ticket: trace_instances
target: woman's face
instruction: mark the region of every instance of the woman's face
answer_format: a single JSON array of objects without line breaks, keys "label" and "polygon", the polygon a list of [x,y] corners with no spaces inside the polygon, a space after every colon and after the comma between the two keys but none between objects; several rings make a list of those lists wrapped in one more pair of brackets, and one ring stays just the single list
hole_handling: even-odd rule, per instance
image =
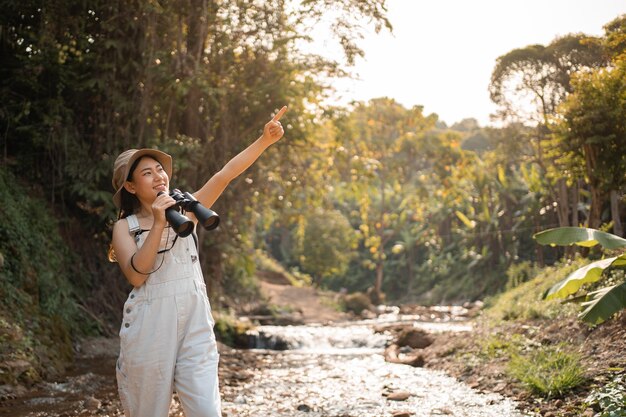
[{"label": "woman's face", "polygon": [[132,174],[131,180],[125,183],[126,190],[136,195],[141,202],[152,203],[156,197],[158,193],[162,191],[168,193],[169,187],[169,177],[159,162],[149,156],[145,156],[141,158]]}]

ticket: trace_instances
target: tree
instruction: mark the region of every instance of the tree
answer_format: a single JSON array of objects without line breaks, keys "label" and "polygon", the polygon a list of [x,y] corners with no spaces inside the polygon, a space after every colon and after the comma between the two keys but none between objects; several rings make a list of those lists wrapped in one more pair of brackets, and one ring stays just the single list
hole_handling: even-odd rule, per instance
[{"label": "tree", "polygon": [[498,115],[504,120],[525,121],[546,125],[548,117],[554,113],[558,105],[572,89],[570,83],[571,74],[586,68],[597,68],[607,65],[607,58],[598,39],[580,34],[573,34],[556,39],[547,46],[533,45],[511,51],[498,58],[491,77],[489,88],[491,100],[500,107]]},{"label": "tree", "polygon": [[301,244],[302,250],[298,257],[304,271],[312,275],[315,283],[319,286],[323,279],[335,275],[341,275],[346,272],[358,239],[356,232],[342,213],[336,210],[325,211],[321,210],[314,210],[306,220],[305,230]]},{"label": "tree", "polygon": [[626,169],[626,155],[623,150],[626,139],[626,61],[620,60],[611,68],[579,73],[573,80],[574,91],[566,100],[560,108],[560,112],[553,128],[556,139],[556,147],[561,155],[560,161],[574,172],[577,166],[584,166],[584,173],[591,190],[591,206],[587,226],[598,229],[601,223],[602,206],[610,194],[613,224],[615,233],[620,236],[623,234],[618,204],[620,191],[626,184],[624,173]]},{"label": "tree", "polygon": [[400,192],[416,173],[411,168],[415,161],[410,158],[414,151],[411,144],[417,141],[420,133],[432,128],[436,120],[436,115],[424,116],[420,105],[407,110],[392,99],[378,98],[365,103],[356,103],[350,113],[336,121],[339,131],[338,136],[342,138],[342,151],[336,161],[339,172],[339,183],[350,190],[349,197],[352,201],[351,205],[358,213],[359,228],[363,237],[363,243],[368,253],[362,264],[375,271],[373,294],[373,302],[382,302],[382,290],[385,262],[389,249],[388,244],[401,226],[406,216],[409,194]]}]

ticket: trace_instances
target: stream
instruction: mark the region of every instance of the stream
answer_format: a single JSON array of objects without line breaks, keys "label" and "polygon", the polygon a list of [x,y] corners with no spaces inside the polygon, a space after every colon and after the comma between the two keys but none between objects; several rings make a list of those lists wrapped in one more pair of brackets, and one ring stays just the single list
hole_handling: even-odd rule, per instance
[{"label": "stream", "polygon": [[[516,410],[515,403],[497,394],[479,393],[443,373],[429,369],[385,362],[382,352],[392,337],[386,332],[375,332],[382,325],[407,323],[432,333],[453,331],[470,333],[471,324],[454,318],[454,314],[443,314],[433,319],[422,317],[400,315],[396,311],[368,320],[327,325],[277,326],[259,326],[250,336],[252,349],[225,349],[221,350],[220,379],[224,417],[270,416],[281,417],[351,417],[413,416],[518,417],[525,415]],[[43,382],[28,390],[0,398],[0,416],[25,417],[122,416],[116,388],[114,373],[117,341],[108,339],[89,355],[83,355],[64,377],[55,382]],[[170,410],[170,417],[183,417],[183,412],[175,395]]]}]

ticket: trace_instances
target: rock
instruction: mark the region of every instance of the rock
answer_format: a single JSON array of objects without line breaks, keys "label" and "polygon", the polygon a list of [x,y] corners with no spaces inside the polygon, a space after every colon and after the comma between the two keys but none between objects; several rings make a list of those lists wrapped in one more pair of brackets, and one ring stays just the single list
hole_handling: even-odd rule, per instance
[{"label": "rock", "polygon": [[420,353],[413,352],[407,353],[400,353],[400,348],[397,344],[393,344],[385,349],[384,356],[386,361],[392,363],[398,363],[412,366],[417,367],[422,367],[425,363],[423,355]]},{"label": "rock", "polygon": [[85,401],[84,405],[87,410],[93,411],[97,411],[101,406],[101,401],[92,396],[88,398]]},{"label": "rock", "polygon": [[364,319],[373,319],[377,317],[376,313],[372,312],[373,311],[366,309],[364,309],[360,311],[359,316]]},{"label": "rock", "polygon": [[505,390],[507,386],[508,385],[504,382],[499,382],[494,388],[493,386],[493,391],[497,392],[501,392]]},{"label": "rock", "polygon": [[399,401],[404,401],[408,399],[411,395],[412,394],[406,391],[397,391],[389,394],[387,397],[388,400]]},{"label": "rock", "polygon": [[25,372],[31,368],[30,362],[20,359],[9,361],[4,362],[4,367],[8,368],[13,374],[17,376]]},{"label": "rock", "polygon": [[312,411],[312,409],[309,405],[305,404],[301,404],[297,406],[297,410],[299,411],[308,412]]},{"label": "rock", "polygon": [[415,414],[409,411],[393,411],[392,413],[392,417],[409,417]]},{"label": "rock", "polygon": [[400,346],[408,346],[415,349],[422,349],[431,345],[433,342],[432,338],[425,331],[418,329],[413,328],[409,328],[402,331],[397,339],[396,344]]}]

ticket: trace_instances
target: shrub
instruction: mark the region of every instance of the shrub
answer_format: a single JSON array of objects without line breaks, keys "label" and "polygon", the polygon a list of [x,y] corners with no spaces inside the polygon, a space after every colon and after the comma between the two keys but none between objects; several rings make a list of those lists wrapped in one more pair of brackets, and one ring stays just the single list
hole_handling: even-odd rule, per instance
[{"label": "shrub", "polygon": [[512,264],[506,271],[507,279],[506,289],[511,289],[517,287],[523,283],[528,281],[535,277],[540,271],[538,267],[532,263],[528,261],[522,261],[524,262],[516,263]]},{"label": "shrub", "polygon": [[559,396],[583,383],[585,379],[579,355],[574,353],[565,351],[563,344],[558,346],[542,347],[525,354],[513,354],[508,367],[509,374],[523,383],[533,393],[549,398]]},{"label": "shrub", "polygon": [[626,416],[626,375],[621,374],[615,377],[608,383],[602,387],[597,388],[593,390],[586,400],[588,404],[600,409],[600,412],[594,416],[601,417],[622,417]]},{"label": "shrub", "polygon": [[364,310],[369,310],[372,305],[369,298],[366,294],[359,292],[351,294],[345,295],[343,299],[343,304],[346,311],[353,312],[359,314]]},{"label": "shrub", "polygon": [[531,280],[523,283],[516,287],[497,296],[487,300],[487,307],[486,316],[497,321],[502,320],[547,319],[575,315],[576,306],[570,305],[563,306],[559,301],[555,300],[546,301],[542,299],[543,294],[552,286],[585,263],[584,259],[579,259],[570,263],[566,263],[544,268]]},{"label": "shrub", "polygon": [[80,260],[63,241],[58,222],[50,215],[47,202],[31,195],[36,194],[7,171],[0,169],[0,250],[2,261],[0,269],[0,361],[24,360],[31,365],[27,371],[11,370],[1,373],[0,382],[9,384],[20,383],[30,384],[44,377],[56,376],[73,357],[72,336],[97,333],[98,326],[83,310],[77,301],[80,296],[80,284],[84,284],[84,277],[79,276],[76,265],[80,265]]}]

